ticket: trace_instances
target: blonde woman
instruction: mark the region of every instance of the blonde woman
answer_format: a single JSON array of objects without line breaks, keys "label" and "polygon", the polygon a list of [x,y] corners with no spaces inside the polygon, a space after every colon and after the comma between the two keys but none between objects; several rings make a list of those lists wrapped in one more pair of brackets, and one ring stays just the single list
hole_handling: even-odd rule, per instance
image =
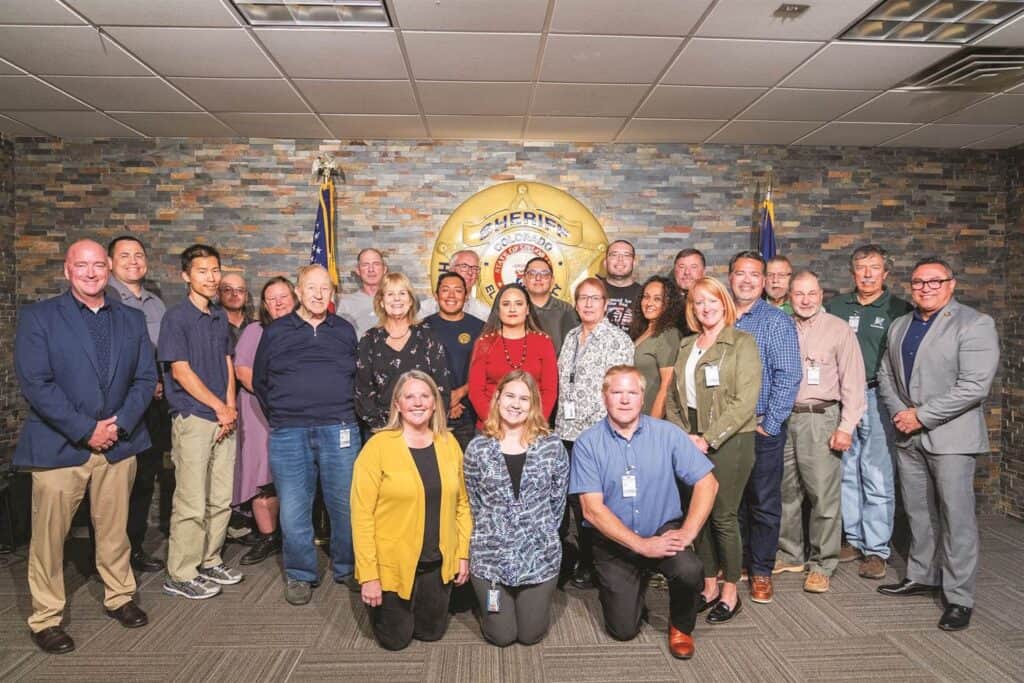
[{"label": "blonde woman", "polygon": [[556,589],[562,556],[559,529],[565,505],[570,461],[560,438],[551,432],[543,412],[540,391],[532,375],[524,370],[513,370],[497,384],[481,433],[468,446],[464,460],[465,476],[474,525],[470,548],[472,585],[479,601],[483,636],[490,642],[501,647],[514,643],[533,644],[542,640],[549,628],[553,593]]},{"label": "blonde woman", "polygon": [[413,640],[434,641],[442,638],[448,626],[451,585],[463,585],[469,577],[469,544],[472,521],[463,477],[462,454],[455,437],[447,429],[439,388],[427,373],[414,370],[403,373],[394,384],[388,421],[381,430],[366,443],[355,464],[352,485],[351,510],[357,581],[361,584],[361,599],[367,606],[375,639],[387,650],[401,650]]}]

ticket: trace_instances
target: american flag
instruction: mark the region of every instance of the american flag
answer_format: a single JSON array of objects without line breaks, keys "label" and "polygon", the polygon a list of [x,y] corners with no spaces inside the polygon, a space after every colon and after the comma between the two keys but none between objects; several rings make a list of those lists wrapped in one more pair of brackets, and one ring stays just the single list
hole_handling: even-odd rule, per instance
[{"label": "american flag", "polygon": [[320,197],[315,222],[310,255],[310,264],[320,264],[327,269],[334,284],[338,286],[339,282],[337,274],[334,248],[335,240],[334,217],[334,187],[333,180],[329,179],[320,184]]},{"label": "american flag", "polygon": [[777,250],[774,229],[774,210],[772,196],[772,185],[770,181],[768,187],[763,204],[761,221],[759,235],[759,250],[766,261],[775,257]]}]

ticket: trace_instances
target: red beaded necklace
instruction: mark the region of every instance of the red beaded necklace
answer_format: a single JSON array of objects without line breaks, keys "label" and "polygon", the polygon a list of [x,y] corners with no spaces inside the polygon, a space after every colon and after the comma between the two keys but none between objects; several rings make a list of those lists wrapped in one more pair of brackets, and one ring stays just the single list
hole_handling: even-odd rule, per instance
[{"label": "red beaded necklace", "polygon": [[505,337],[500,335],[502,346],[505,358],[508,365],[512,370],[516,370],[520,369],[524,366],[527,354],[526,335],[522,339],[523,342],[521,356],[520,360],[518,364],[514,363],[509,352]]}]

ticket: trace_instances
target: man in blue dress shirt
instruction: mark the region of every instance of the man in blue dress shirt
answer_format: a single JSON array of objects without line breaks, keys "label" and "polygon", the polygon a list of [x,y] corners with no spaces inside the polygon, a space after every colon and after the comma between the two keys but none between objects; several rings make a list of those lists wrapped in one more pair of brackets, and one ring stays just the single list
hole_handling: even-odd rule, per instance
[{"label": "man in blue dress shirt", "polygon": [[[651,572],[661,572],[669,582],[669,650],[675,658],[688,659],[695,653],[691,634],[695,624],[699,595],[703,585],[703,567],[692,549],[692,542],[706,521],[718,489],[711,462],[693,445],[686,433],[668,422],[642,415],[644,381],[637,368],[620,364],[607,370],[602,390],[608,416],[582,433],[575,442],[568,493],[579,494],[584,518],[596,530],[593,551],[601,603],[607,631],[617,640],[631,640],[639,633],[644,611],[644,598]],[[676,478],[694,488],[688,512],[683,520]]]}]

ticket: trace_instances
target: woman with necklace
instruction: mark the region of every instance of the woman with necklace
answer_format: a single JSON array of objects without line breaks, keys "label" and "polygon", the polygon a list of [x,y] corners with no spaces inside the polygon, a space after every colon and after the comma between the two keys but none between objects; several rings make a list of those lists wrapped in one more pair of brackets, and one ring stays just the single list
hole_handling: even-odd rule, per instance
[{"label": "woman with necklace", "polygon": [[657,418],[665,418],[665,400],[672,378],[682,333],[678,326],[683,323],[684,309],[684,300],[677,287],[664,276],[651,276],[643,286],[641,296],[634,300],[629,333],[635,346],[633,363],[646,381],[643,412]]},{"label": "woman with necklace", "polygon": [[424,371],[435,381],[447,406],[451,381],[444,347],[429,330],[417,322],[418,302],[406,275],[396,272],[388,272],[382,279],[381,285],[374,298],[374,307],[380,323],[368,331],[359,342],[355,390],[356,412],[365,425],[372,431],[382,429],[388,420],[391,393],[396,379],[404,372],[415,369]]},{"label": "woman with necklace", "polygon": [[387,424],[366,443],[355,463],[352,484],[352,533],[356,561],[355,574],[360,585],[361,599],[368,609],[374,637],[385,650],[401,650],[413,640],[434,641],[443,637],[448,625],[452,584],[463,585],[469,578],[469,546],[472,522],[463,476],[462,452],[455,437],[448,431],[439,391],[429,374],[414,370],[403,373],[395,382]]},{"label": "woman with necklace", "polygon": [[[667,397],[667,419],[689,433],[692,441],[714,463],[719,489],[709,518],[697,539],[696,551],[703,564],[705,580],[700,602],[700,612],[713,607],[707,617],[708,623],[717,624],[730,620],[742,607],[737,590],[742,564],[742,544],[737,510],[754,463],[754,436],[757,423],[755,411],[761,384],[761,364],[757,346],[752,336],[735,328],[736,308],[726,287],[713,278],[702,278],[690,288],[686,302],[686,322],[699,333],[682,340],[674,370],[674,378]],[[720,569],[724,580],[720,587],[717,578]]]},{"label": "woman with necklace", "polygon": [[542,409],[545,419],[549,419],[558,395],[558,368],[552,340],[541,330],[526,290],[520,284],[512,283],[502,287],[495,298],[491,313],[475,345],[469,367],[469,398],[478,417],[478,429],[482,428],[484,416],[488,415],[497,384],[505,375],[514,370],[525,370],[536,380],[540,392]]},{"label": "woman with necklace", "polygon": [[522,370],[512,370],[498,384],[481,433],[469,444],[464,459],[465,480],[474,522],[470,546],[471,580],[479,602],[482,632],[488,641],[501,647],[517,642],[529,645],[540,641],[549,629],[552,602],[561,564],[559,529],[564,510],[570,462],[559,437],[552,433],[542,413],[539,390],[533,376]]}]

